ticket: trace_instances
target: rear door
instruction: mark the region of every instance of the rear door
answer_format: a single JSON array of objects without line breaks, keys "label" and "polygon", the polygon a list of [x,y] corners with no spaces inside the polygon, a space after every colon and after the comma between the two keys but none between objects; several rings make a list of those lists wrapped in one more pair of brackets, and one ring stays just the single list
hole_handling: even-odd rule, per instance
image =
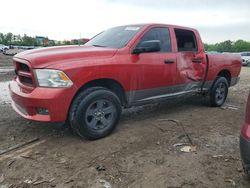
[{"label": "rear door", "polygon": [[198,43],[200,40],[199,36],[197,39],[195,32],[190,30],[180,29],[174,29],[175,37],[176,37],[177,55],[177,70],[179,74],[179,78],[178,83],[181,86],[182,90],[189,91],[200,87],[204,78],[205,74],[205,70],[206,60],[204,51],[200,43]]}]

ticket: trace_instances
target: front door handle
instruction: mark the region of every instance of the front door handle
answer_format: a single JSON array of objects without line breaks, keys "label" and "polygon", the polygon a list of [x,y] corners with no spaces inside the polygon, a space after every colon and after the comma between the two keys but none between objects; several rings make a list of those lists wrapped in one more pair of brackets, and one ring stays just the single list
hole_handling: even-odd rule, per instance
[{"label": "front door handle", "polygon": [[170,64],[175,63],[175,61],[170,59],[166,60],[164,60],[165,65],[166,64]]}]

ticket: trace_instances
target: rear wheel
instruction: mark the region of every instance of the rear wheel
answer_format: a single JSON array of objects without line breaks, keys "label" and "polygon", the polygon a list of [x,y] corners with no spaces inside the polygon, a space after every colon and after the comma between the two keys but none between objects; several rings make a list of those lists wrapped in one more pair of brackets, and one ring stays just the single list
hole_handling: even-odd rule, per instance
[{"label": "rear wheel", "polygon": [[210,102],[211,106],[215,107],[219,107],[219,106],[223,105],[227,97],[228,91],[228,82],[226,78],[224,77],[218,77],[215,81],[210,92]]},{"label": "rear wheel", "polygon": [[121,104],[119,98],[111,91],[101,87],[94,87],[86,90],[80,93],[75,99],[71,107],[69,115],[69,119],[72,129],[80,136],[92,140],[104,137],[112,132],[116,126],[119,120],[121,112]]}]

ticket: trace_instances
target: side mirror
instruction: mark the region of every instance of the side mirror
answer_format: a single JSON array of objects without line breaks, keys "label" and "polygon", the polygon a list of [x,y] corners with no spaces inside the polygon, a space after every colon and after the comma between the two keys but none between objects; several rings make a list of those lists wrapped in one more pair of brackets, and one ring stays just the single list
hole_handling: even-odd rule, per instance
[{"label": "side mirror", "polygon": [[149,52],[157,52],[161,50],[160,45],[160,41],[158,40],[152,40],[148,41],[144,41],[140,43],[133,49],[132,54],[148,53]]}]

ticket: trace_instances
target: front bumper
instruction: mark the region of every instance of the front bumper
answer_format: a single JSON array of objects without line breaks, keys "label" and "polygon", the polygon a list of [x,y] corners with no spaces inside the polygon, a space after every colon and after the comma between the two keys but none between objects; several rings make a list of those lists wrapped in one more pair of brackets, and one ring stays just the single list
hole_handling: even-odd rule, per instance
[{"label": "front bumper", "polygon": [[250,174],[250,141],[246,139],[241,135],[240,138],[240,150],[241,156],[243,167],[245,171],[249,176]]},{"label": "front bumper", "polygon": [[[66,121],[69,108],[72,100],[77,90],[73,85],[71,88],[48,88],[36,87],[30,92],[25,93],[16,81],[12,80],[9,85],[9,89],[12,100],[12,106],[15,111],[22,116],[27,119],[31,120],[47,122],[62,122]],[[48,114],[40,114],[37,108],[43,108],[48,110]]]}]

